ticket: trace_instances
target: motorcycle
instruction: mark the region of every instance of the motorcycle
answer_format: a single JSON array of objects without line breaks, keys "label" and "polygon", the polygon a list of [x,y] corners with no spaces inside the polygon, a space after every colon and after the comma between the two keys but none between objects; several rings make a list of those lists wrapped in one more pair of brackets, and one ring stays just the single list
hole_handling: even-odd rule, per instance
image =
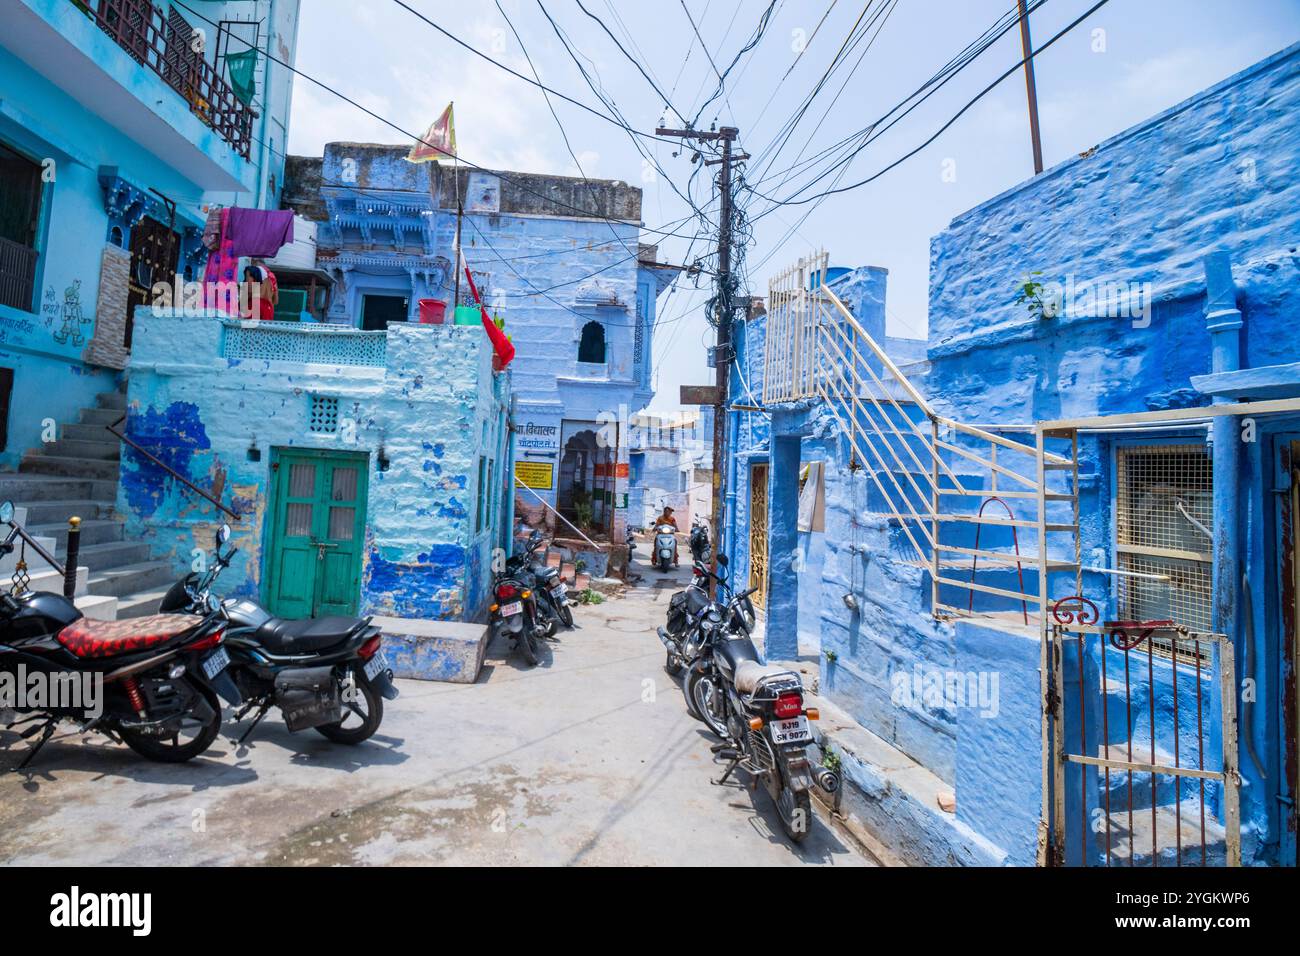
[{"label": "motorcycle", "polygon": [[[697,630],[699,642],[682,687],[689,711],[723,741],[710,749],[716,756],[731,761],[717,784],[722,785],[738,768],[763,784],[777,809],[783,831],[792,842],[802,842],[812,827],[810,790],[814,784],[831,794],[841,786],[838,773],[810,762],[806,749],[814,740],[809,722],[819,719],[818,709],[805,707],[801,676],[785,668],[764,663],[750,637],[753,622],[745,607],[755,587],[735,595],[726,590],[722,578],[716,578],[721,596],[711,620]],[[719,565],[726,566],[725,556],[718,555]]]},{"label": "motorcycle", "polygon": [[524,550],[507,559],[506,568],[508,574],[524,578],[539,599],[537,603],[540,611],[546,616],[554,619],[570,630],[575,626],[570,602],[567,597],[567,588],[561,577],[559,568],[550,567],[535,557],[544,540],[540,531],[533,531]]},{"label": "motorcycle", "polygon": [[222,549],[230,538],[230,527],[223,524],[217,533],[213,559],[203,575],[192,572],[173,584],[163,599],[160,610],[219,616],[225,624],[231,676],[245,703],[233,717],[236,723],[256,709],[255,717],[237,743],[243,743],[273,707],[278,707],[290,733],[310,728],[333,742],[354,746],[374,735],[383,720],[383,702],[400,696],[382,646],[381,631],[367,618],[329,617],[291,621],[275,617],[250,598],[228,598],[218,602],[211,594],[212,586],[238,550],[233,546],[223,554]]},{"label": "motorcycle", "polygon": [[672,568],[676,551],[676,529],[671,525],[662,522],[655,529],[654,549],[652,553],[653,562],[661,572],[667,572]]},{"label": "motorcycle", "polygon": [[665,667],[670,676],[677,676],[695,656],[699,628],[720,622],[723,609],[713,603],[709,597],[708,585],[711,575],[701,561],[694,564],[691,584],[685,589],[674,594],[670,599],[666,625],[657,628],[657,635],[666,648],[667,655]]},{"label": "motorcycle", "polygon": [[[17,716],[6,727],[29,725],[18,734],[23,740],[40,735],[16,769],[24,769],[51,738],[59,721],[78,723],[82,734],[93,730],[153,761],[174,763],[187,761],[206,751],[220,731],[222,698],[236,706],[242,699],[227,670],[231,659],[223,642],[227,624],[217,615],[160,614],[122,621],[89,620],[63,595],[26,590],[25,563],[19,562],[12,593],[0,594],[0,712],[7,708]],[[0,556],[13,552],[19,539],[57,569],[60,565],[14,519],[14,505],[0,503],[0,523],[11,529],[0,545]]]},{"label": "motorcycle", "polygon": [[[490,606],[490,625],[494,633],[503,633],[512,639],[528,665],[534,666],[538,663],[540,643],[554,634],[556,627],[556,619],[548,616],[539,607],[535,590],[536,582],[525,561],[530,552],[526,550],[524,556],[516,555],[507,560],[505,567],[494,576],[493,589],[495,600]],[[541,534],[535,530],[528,540],[534,547]]]},{"label": "motorcycle", "polygon": [[707,522],[703,518],[695,517],[692,522],[692,526],[689,538],[689,544],[693,562],[698,563],[708,564],[710,557],[709,531]]}]

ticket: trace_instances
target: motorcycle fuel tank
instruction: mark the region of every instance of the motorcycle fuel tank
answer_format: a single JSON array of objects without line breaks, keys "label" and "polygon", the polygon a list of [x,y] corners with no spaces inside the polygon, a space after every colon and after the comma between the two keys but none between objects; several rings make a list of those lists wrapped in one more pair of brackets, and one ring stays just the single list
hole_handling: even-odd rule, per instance
[{"label": "motorcycle fuel tank", "polygon": [[256,602],[247,598],[229,598],[222,602],[222,606],[233,628],[247,628],[254,629],[258,628],[273,616]]}]

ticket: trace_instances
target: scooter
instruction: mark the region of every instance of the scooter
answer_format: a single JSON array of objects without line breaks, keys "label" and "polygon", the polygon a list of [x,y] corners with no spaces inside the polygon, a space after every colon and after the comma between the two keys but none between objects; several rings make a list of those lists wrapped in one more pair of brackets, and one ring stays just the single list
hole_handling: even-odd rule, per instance
[{"label": "scooter", "polygon": [[689,538],[689,545],[692,555],[693,562],[698,563],[708,564],[710,559],[710,545],[708,524],[703,518],[695,517],[692,522],[692,526]]},{"label": "scooter", "polygon": [[[27,726],[19,732],[22,739],[40,735],[16,770],[25,768],[51,738],[61,720],[76,723],[82,733],[94,730],[152,760],[173,763],[187,761],[206,751],[219,732],[221,717],[220,697],[235,705],[242,701],[227,671],[230,660],[224,643],[225,624],[218,615],[161,614],[121,621],[90,620],[63,595],[26,589],[25,562],[20,559],[12,593],[0,594],[0,713],[11,712],[6,727]],[[19,539],[57,570],[60,564],[14,520],[15,507],[8,501],[0,504],[0,523],[11,529],[0,545],[0,556],[13,552]]]},{"label": "scooter", "polygon": [[676,552],[676,529],[671,525],[663,523],[656,526],[655,533],[653,556],[653,561],[660,571],[665,573],[671,570]]},{"label": "scooter", "polygon": [[230,598],[217,602],[210,591],[221,571],[229,566],[237,548],[221,553],[230,536],[229,525],[222,525],[217,534],[213,559],[204,574],[191,573],[174,584],[163,598],[161,610],[221,616],[225,623],[233,679],[246,703],[234,716],[236,723],[256,708],[254,718],[238,742],[246,740],[272,707],[278,707],[290,733],[311,728],[333,742],[351,745],[360,743],[377,732],[383,717],[383,701],[399,697],[388,661],[382,650],[381,631],[366,618],[329,617],[291,621],[275,617],[250,598]]}]

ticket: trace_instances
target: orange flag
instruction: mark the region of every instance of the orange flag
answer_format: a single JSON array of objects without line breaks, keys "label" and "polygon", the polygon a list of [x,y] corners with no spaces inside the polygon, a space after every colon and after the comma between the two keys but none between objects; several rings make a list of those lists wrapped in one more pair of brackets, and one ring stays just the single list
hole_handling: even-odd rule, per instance
[{"label": "orange flag", "polygon": [[415,163],[433,161],[441,156],[456,157],[456,144],[453,111],[453,104],[449,104],[439,117],[429,128],[420,141],[414,143],[405,160]]}]

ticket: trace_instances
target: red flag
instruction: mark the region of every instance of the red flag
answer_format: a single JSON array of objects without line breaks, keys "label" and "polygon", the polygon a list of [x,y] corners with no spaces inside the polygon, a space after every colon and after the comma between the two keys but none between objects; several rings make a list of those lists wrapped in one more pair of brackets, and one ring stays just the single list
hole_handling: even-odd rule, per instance
[{"label": "red flag", "polygon": [[465,274],[473,297],[480,310],[482,323],[492,343],[496,357],[495,366],[497,370],[504,369],[515,356],[515,349],[505,334],[492,320],[482,302],[467,264],[465,264]]},{"label": "red flag", "polygon": [[433,161],[444,155],[455,159],[456,153],[456,143],[453,112],[453,107],[450,103],[440,116],[429,128],[423,137],[412,146],[406,157],[407,161],[415,163]]}]

